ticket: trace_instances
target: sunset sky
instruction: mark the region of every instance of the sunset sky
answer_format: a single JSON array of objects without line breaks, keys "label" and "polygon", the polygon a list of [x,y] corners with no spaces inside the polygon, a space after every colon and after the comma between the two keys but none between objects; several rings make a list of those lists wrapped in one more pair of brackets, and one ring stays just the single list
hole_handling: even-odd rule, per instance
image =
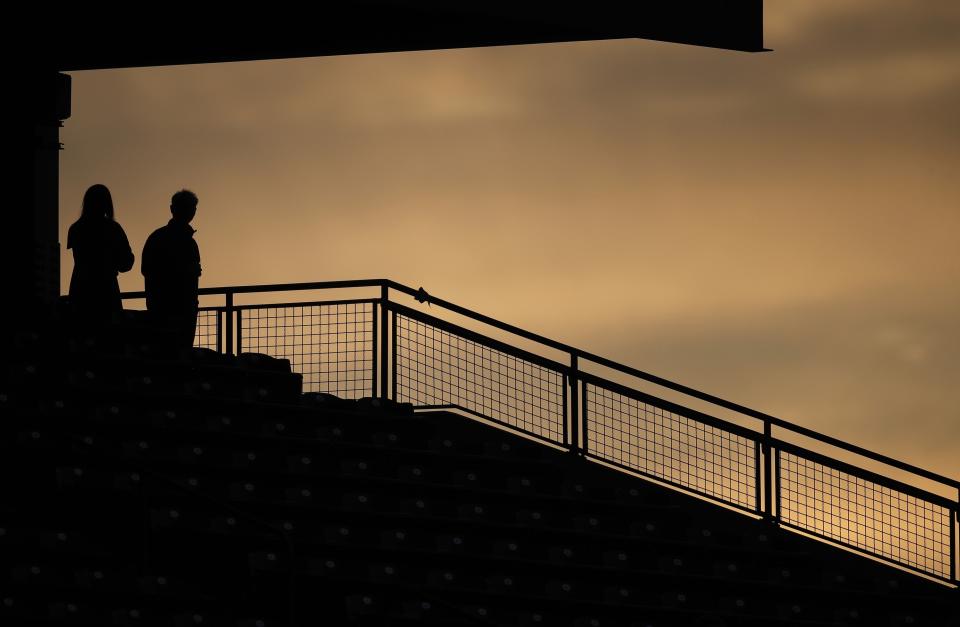
[{"label": "sunset sky", "polygon": [[73,114],[62,130],[60,218],[64,292],[72,269],[65,231],[78,216],[83,192],[91,183],[106,183],[139,261],[121,280],[123,290],[140,290],[139,255],[148,233],[168,220],[170,194],[185,186],[200,196],[196,233],[203,261],[202,286],[387,277],[550,337],[960,479],[960,22],[960,2],[944,0],[766,0],[765,43],[775,52],[751,54],[636,40],[572,43],[73,73]]}]

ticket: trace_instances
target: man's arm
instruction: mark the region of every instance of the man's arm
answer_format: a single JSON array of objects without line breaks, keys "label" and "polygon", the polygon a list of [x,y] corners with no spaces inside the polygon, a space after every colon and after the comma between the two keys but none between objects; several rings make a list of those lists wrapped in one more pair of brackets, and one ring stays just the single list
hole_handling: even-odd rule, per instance
[{"label": "man's arm", "polygon": [[202,275],[202,269],[200,259],[199,248],[197,243],[195,240],[191,240],[193,244],[193,255],[195,266],[195,276],[198,277]]},{"label": "man's arm", "polygon": [[156,253],[155,249],[156,245],[156,231],[147,238],[141,256],[141,274],[145,277],[154,274],[156,270]]}]

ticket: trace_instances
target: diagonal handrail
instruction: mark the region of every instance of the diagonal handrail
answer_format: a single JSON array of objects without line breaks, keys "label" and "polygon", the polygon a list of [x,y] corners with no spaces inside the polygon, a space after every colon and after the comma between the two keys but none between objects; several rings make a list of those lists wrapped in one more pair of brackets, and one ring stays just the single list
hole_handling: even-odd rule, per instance
[{"label": "diagonal handrail", "polygon": [[[448,301],[388,279],[355,280],[249,285],[199,288],[198,295],[211,295],[244,294],[371,287],[386,287],[471,319],[577,357],[680,393],[765,422],[824,443],[949,486],[960,489],[960,481],[861,447],[780,418],[652,374],[501,321]],[[121,293],[123,299],[145,298],[145,291]]]},{"label": "diagonal handrail", "polygon": [[[794,513],[789,508],[799,506],[795,498],[782,505],[783,482],[809,480],[804,476],[793,476],[815,466],[820,474],[813,481],[821,499],[830,499],[830,485],[819,485],[823,473],[842,473],[853,484],[866,483],[873,489],[897,491],[898,498],[916,498],[945,509],[942,515],[950,517],[949,566],[944,572],[945,556],[934,574],[912,563],[903,564],[893,557],[841,539],[821,537],[956,585],[956,527],[960,500],[960,481],[841,440],[791,422],[580,349],[502,321],[389,279],[363,279],[357,280],[248,285],[200,288],[199,296],[224,296],[224,306],[208,308],[217,310],[217,347],[221,346],[220,316],[226,320],[226,352],[233,352],[234,334],[240,348],[240,318],[245,310],[305,306],[332,305],[349,301],[302,302],[255,305],[234,305],[234,296],[242,294],[366,288],[379,288],[380,298],[364,299],[374,307],[371,323],[373,339],[371,383],[373,396],[377,395],[378,378],[381,398],[390,398],[390,370],[393,374],[393,399],[397,399],[397,319],[398,315],[469,342],[556,373],[563,381],[562,437],[558,432],[545,438],[577,454],[607,462],[597,451],[588,425],[598,417],[588,413],[588,395],[598,391],[613,394],[693,424],[702,436],[711,429],[725,437],[746,438],[757,450],[748,463],[755,465],[755,476],[751,480],[756,493],[754,512],[773,523],[804,530],[788,517]],[[580,370],[586,361],[762,422],[762,430],[755,430],[674,403]],[[943,488],[957,490],[958,499],[948,498],[807,449],[774,436],[774,427],[939,484]],[[443,320],[391,300],[393,291],[544,347],[565,353],[570,359],[568,365]],[[666,480],[669,484],[723,503],[722,498]],[[122,293],[125,299],[144,298],[145,292]],[[475,410],[462,407],[469,414],[490,418]],[[515,425],[501,422],[505,427],[529,433]],[[740,503],[724,503],[752,511]],[[424,402],[424,407],[439,405]],[[906,516],[899,524],[908,524]]]}]

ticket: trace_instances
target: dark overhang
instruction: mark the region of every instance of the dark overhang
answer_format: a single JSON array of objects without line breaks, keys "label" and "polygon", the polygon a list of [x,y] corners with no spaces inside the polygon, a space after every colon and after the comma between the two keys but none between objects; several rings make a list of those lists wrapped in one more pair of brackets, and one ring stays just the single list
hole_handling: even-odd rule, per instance
[{"label": "dark overhang", "polygon": [[205,3],[132,3],[106,8],[77,3],[61,6],[49,5],[49,15],[36,8],[21,12],[26,56],[34,67],[65,71],[437,49],[634,38],[754,52],[763,50],[763,0],[667,0],[635,1],[585,0],[581,2],[525,0],[340,0],[336,2],[237,4],[221,7]]}]

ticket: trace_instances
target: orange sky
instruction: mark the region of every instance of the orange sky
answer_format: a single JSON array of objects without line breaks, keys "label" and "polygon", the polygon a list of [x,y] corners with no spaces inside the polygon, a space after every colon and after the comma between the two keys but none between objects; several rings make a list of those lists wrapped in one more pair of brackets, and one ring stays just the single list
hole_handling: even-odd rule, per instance
[{"label": "orange sky", "polygon": [[[186,186],[201,197],[197,220],[204,286],[387,277],[566,342],[951,476],[960,478],[960,186],[956,179],[960,160],[960,5],[950,0],[917,3],[906,0],[767,0],[766,43],[776,52],[756,55],[634,40],[73,73],[73,113],[61,135],[61,243],[89,184],[104,182],[113,191],[118,217],[138,255],[148,232],[167,221],[170,194]],[[142,290],[142,277],[135,271],[120,278],[124,290]],[[63,249],[63,289],[73,263]]]}]

